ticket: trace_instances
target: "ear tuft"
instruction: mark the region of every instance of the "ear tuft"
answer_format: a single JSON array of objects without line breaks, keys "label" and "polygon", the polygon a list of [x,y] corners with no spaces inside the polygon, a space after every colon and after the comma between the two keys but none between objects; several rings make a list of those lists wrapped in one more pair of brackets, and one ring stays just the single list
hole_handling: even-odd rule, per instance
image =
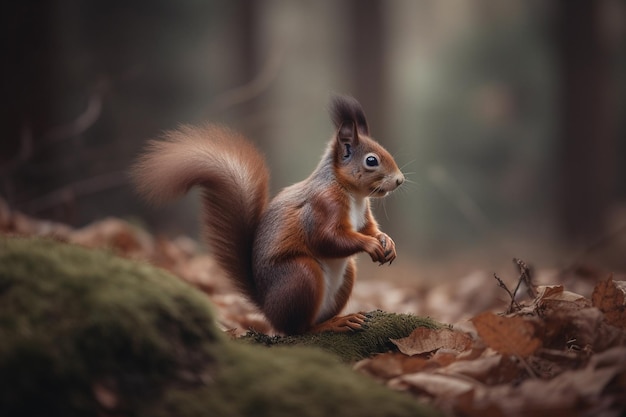
[{"label": "ear tuft", "polygon": [[350,120],[346,120],[348,121],[343,121],[338,129],[337,136],[340,141],[346,141],[352,142],[356,139],[357,133],[355,127],[356,127],[355,123]]},{"label": "ear tuft", "polygon": [[343,124],[347,122],[353,122],[359,134],[369,135],[369,129],[364,111],[360,103],[354,98],[350,96],[343,96],[337,95],[332,97],[331,101],[330,110],[331,117],[336,129],[340,129]]}]

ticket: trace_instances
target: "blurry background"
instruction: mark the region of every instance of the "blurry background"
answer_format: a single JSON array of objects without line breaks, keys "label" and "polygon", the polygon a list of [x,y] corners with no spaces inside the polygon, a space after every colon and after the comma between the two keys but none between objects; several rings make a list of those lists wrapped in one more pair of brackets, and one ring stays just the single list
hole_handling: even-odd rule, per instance
[{"label": "blurry background", "polygon": [[332,131],[326,109],[331,92],[350,93],[363,103],[374,137],[393,153],[411,182],[383,202],[373,204],[381,225],[398,243],[399,260],[384,274],[453,278],[474,268],[495,270],[515,256],[538,266],[561,268],[584,260],[617,270],[626,270],[626,2],[622,0],[323,0],[294,2],[287,0],[90,0],[28,0],[4,4],[1,25],[3,47],[0,158],[0,194],[12,208],[36,216],[80,226],[109,215],[142,222],[151,230],[171,236],[183,233],[198,237],[197,202],[193,195],[162,209],[149,208],[133,194],[125,172],[145,141],[182,123],[221,122],[243,131],[265,151],[271,167],[273,192],[305,177],[314,169]]}]

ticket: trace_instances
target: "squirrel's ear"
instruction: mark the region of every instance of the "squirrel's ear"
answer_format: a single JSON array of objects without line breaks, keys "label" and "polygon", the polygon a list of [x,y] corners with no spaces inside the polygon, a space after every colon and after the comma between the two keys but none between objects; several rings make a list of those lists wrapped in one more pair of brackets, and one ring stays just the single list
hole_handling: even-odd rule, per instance
[{"label": "squirrel's ear", "polygon": [[347,159],[351,157],[354,149],[358,144],[359,139],[358,134],[355,123],[351,121],[344,121],[340,126],[337,133],[337,146],[338,152],[342,159]]},{"label": "squirrel's ear", "polygon": [[369,136],[369,129],[365,114],[359,102],[351,96],[334,96],[332,99],[330,109],[331,116],[336,128],[340,129],[341,125],[346,121],[350,121],[354,123],[358,133]]},{"label": "squirrel's ear", "polygon": [[370,135],[369,131],[369,127],[363,110],[359,104],[359,107],[355,109],[355,119],[358,132],[361,134],[368,136]]}]

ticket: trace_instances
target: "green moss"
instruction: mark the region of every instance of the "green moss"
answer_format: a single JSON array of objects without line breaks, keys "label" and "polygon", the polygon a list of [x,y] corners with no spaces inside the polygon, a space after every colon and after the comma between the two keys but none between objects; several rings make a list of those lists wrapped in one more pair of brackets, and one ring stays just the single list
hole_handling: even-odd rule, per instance
[{"label": "green moss", "polygon": [[[19,411],[37,415],[51,408],[67,413],[74,409],[77,413],[87,412],[97,406],[93,392],[95,384],[112,380],[120,408],[135,408],[141,402],[156,394],[182,370],[194,372],[212,361],[211,349],[205,349],[206,342],[222,339],[221,335],[214,326],[209,306],[200,294],[162,271],[146,265],[127,261],[104,252],[92,251],[51,241],[28,239],[1,239],[0,244],[0,367],[0,404],[13,412],[0,415],[13,415]],[[193,352],[191,356],[181,354],[181,349]]]},{"label": "green moss", "polygon": [[269,346],[286,345],[315,346],[336,354],[344,361],[351,362],[392,350],[397,350],[394,344],[390,342],[391,338],[395,339],[407,337],[416,327],[425,327],[433,329],[441,328],[446,326],[431,319],[408,314],[401,314],[389,313],[377,310],[365,314],[368,318],[364,330],[360,331],[343,333],[333,333],[329,332],[323,333],[288,336],[269,336],[251,331],[239,339],[246,342],[258,343]]},{"label": "green moss", "polygon": [[433,414],[407,396],[393,392],[352,371],[332,355],[312,348],[281,347],[266,349],[228,341],[214,325],[210,306],[204,295],[163,271],[150,266],[122,259],[107,253],[39,239],[0,238],[0,416],[67,416],[98,415],[151,416],[331,416],[416,416]]},{"label": "green moss", "polygon": [[247,346],[232,346],[221,366],[219,383],[193,392],[177,390],[171,390],[165,399],[163,409],[157,412],[157,416],[183,415],[190,416],[207,416],[206,409],[200,408],[203,404],[211,404],[211,415],[222,416],[269,416],[276,417],[307,416],[311,417],[342,416],[422,416],[435,414],[419,406],[414,399],[391,391],[366,378],[351,371],[335,357],[317,349],[280,347],[273,349],[251,349]]}]

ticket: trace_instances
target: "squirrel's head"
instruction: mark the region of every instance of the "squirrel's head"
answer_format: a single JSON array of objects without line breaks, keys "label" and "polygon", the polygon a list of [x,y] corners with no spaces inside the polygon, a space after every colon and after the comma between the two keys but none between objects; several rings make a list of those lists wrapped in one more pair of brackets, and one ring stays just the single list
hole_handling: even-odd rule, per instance
[{"label": "squirrel's head", "polygon": [[369,129],[364,112],[359,102],[355,98],[344,96],[335,96],[331,104],[331,116],[336,129],[336,133],[332,145],[335,171],[338,180],[352,192],[364,197],[383,197],[394,190],[404,182],[404,176],[391,155],[379,144],[369,136]]}]

